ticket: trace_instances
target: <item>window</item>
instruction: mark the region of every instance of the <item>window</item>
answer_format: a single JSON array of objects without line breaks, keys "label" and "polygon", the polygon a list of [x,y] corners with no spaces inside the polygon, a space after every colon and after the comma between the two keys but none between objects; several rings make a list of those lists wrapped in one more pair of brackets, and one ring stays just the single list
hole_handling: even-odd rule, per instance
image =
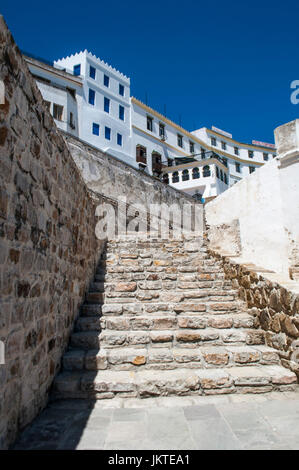
[{"label": "window", "polygon": [[210,169],[211,168],[207,165],[203,167],[203,177],[209,177],[211,174]]},{"label": "window", "polygon": [[73,119],[73,114],[74,113],[70,112],[70,119],[69,123],[71,128],[74,129],[75,129],[74,118]]},{"label": "window", "polygon": [[161,174],[162,168],[162,158],[161,154],[155,151],[153,151],[152,154],[152,166],[153,174],[154,176],[158,176]]},{"label": "window", "polygon": [[177,135],[177,144],[178,146],[183,148],[183,139],[182,135],[178,134]]},{"label": "window", "polygon": [[117,144],[120,146],[122,146],[122,135],[118,133],[117,134]]},{"label": "window", "polygon": [[190,141],[189,143],[190,153],[194,153],[195,152],[194,147],[194,143]]},{"label": "window", "polygon": [[223,172],[224,171],[220,170],[220,178],[222,182],[223,180]]},{"label": "window", "polygon": [[107,127],[105,127],[105,139],[110,140],[111,138],[111,128]]},{"label": "window", "polygon": [[221,148],[224,150],[226,150],[226,142],[222,141],[221,144]]},{"label": "window", "polygon": [[172,175],[172,183],[176,183],[179,182],[179,174],[176,170]]},{"label": "window", "polygon": [[234,153],[235,155],[239,155],[239,148],[238,147],[234,147]]},{"label": "window", "polygon": [[90,78],[95,79],[96,77],[96,69],[92,66],[90,66],[89,73]]},{"label": "window", "polygon": [[153,130],[153,118],[152,118],[149,116],[147,116],[147,130],[148,130],[152,132]]},{"label": "window", "polygon": [[95,135],[99,136],[99,128],[100,128],[99,124],[95,123],[93,123],[92,126],[92,133]]},{"label": "window", "polygon": [[228,174],[224,173],[224,182],[227,186],[228,179],[227,181],[227,175]]},{"label": "window", "polygon": [[146,148],[140,145],[137,145],[136,148],[136,162],[145,164],[146,166],[147,161]]},{"label": "window", "polygon": [[124,122],[124,115],[125,111],[123,106],[119,105],[119,119],[123,120]]},{"label": "window", "polygon": [[109,87],[109,77],[106,75],[104,75],[104,86]]},{"label": "window", "polygon": [[78,65],[74,65],[73,68],[73,75],[78,76],[80,75],[81,71],[81,66],[79,63]]},{"label": "window", "polygon": [[95,103],[95,91],[91,89],[89,89],[89,95],[88,100],[89,104],[94,105]]},{"label": "window", "polygon": [[205,159],[205,149],[203,148],[201,148],[201,158],[204,159]]},{"label": "window", "polygon": [[106,97],[104,97],[104,111],[108,113],[109,113],[110,109],[110,99],[109,99]]},{"label": "window", "polygon": [[241,164],[236,162],[235,164],[235,168],[236,172],[241,173],[240,165]]},{"label": "window", "polygon": [[159,123],[159,134],[160,138],[163,138],[161,139],[165,138],[165,125],[161,123]]},{"label": "window", "polygon": [[211,137],[211,145],[213,146],[217,146],[217,142],[215,137]]},{"label": "window", "polygon": [[169,176],[167,173],[162,175],[164,176],[162,178],[164,183],[169,184]]},{"label": "window", "polygon": [[185,169],[182,171],[182,181],[188,181],[189,179],[189,170]]},{"label": "window", "polygon": [[268,161],[269,158],[268,153],[263,153],[263,159],[264,161]]},{"label": "window", "polygon": [[228,166],[227,159],[228,158],[222,157],[222,161],[225,166],[227,167]]},{"label": "window", "polygon": [[249,168],[249,172],[250,174],[254,172],[255,171],[255,167],[250,166]]},{"label": "window", "polygon": [[217,165],[216,168],[216,177],[219,178],[220,177],[219,173],[219,169]]},{"label": "window", "polygon": [[192,178],[195,179],[199,179],[200,176],[199,169],[198,167],[194,167],[192,170]]},{"label": "window", "polygon": [[253,158],[254,156],[254,152],[251,150],[249,150],[248,153],[249,158]]},{"label": "window", "polygon": [[122,96],[124,96],[124,86],[121,84],[119,84],[119,94]]},{"label": "window", "polygon": [[59,105],[55,103],[53,103],[53,115],[54,119],[59,120],[57,121],[62,121],[63,113],[63,106]]}]

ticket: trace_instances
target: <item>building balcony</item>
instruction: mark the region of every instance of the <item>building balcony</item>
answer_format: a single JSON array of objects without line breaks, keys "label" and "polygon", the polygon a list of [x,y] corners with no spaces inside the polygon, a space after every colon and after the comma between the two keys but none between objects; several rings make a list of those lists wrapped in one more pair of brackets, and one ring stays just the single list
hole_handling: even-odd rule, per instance
[{"label": "building balcony", "polygon": [[140,155],[140,154],[136,156],[136,161],[137,163],[141,163],[145,165],[147,164],[147,159],[146,155]]}]

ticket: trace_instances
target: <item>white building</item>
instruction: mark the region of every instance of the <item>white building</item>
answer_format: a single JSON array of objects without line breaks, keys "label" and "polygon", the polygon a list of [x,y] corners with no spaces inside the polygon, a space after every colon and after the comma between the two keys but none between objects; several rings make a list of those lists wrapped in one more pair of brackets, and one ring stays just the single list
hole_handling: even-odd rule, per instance
[{"label": "white building", "polygon": [[85,50],[54,62],[54,66],[29,57],[25,57],[29,67],[36,80],[42,94],[59,128],[139,169],[158,177],[172,186],[199,198],[203,197],[207,200],[213,198],[269,160],[275,157],[274,145],[257,142],[250,144],[241,143],[233,139],[231,134],[216,128],[203,128],[189,132],[156,111],[130,95],[130,79],[112,67]]}]

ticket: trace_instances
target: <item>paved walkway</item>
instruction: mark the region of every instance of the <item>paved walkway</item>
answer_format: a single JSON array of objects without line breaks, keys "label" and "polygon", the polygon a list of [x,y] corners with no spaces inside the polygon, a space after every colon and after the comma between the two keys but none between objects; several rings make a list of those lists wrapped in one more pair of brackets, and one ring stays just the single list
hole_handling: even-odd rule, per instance
[{"label": "paved walkway", "polygon": [[169,397],[143,400],[127,399],[104,400],[91,403],[85,400],[65,400],[52,403],[40,415],[23,433],[16,444],[14,449],[81,449],[138,450],[142,449],[165,450],[216,449],[272,449],[299,450],[299,389],[295,392],[273,392],[267,395],[231,395],[212,397]]}]

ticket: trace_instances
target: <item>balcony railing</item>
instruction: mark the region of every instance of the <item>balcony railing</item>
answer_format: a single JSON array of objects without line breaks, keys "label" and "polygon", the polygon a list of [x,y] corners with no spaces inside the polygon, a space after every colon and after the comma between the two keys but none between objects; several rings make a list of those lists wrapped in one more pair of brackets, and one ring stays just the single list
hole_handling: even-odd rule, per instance
[{"label": "balcony railing", "polygon": [[147,164],[147,158],[145,154],[145,156],[143,155],[137,155],[136,158],[136,162],[139,163]]}]

